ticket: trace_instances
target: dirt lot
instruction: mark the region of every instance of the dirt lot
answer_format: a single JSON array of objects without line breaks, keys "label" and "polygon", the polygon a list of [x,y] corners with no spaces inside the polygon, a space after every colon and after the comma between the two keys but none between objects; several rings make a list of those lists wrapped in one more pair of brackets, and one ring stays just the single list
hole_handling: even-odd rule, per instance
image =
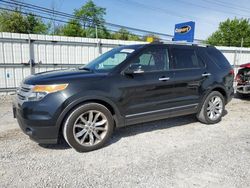
[{"label": "dirt lot", "polygon": [[85,153],[78,153],[64,144],[57,146],[40,146],[32,141],[20,131],[17,123],[12,117],[11,102],[0,102],[0,187],[120,187],[235,187],[250,187],[250,100],[244,100],[234,99],[227,107],[227,114],[219,124],[207,126],[200,123],[192,116],[188,116],[133,126],[117,130],[108,145],[104,148],[93,152]]}]

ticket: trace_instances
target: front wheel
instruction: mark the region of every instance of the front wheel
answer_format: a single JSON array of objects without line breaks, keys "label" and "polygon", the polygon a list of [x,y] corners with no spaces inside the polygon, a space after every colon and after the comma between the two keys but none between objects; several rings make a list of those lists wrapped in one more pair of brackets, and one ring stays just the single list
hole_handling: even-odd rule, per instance
[{"label": "front wheel", "polygon": [[200,112],[197,113],[197,119],[203,123],[208,124],[214,124],[220,122],[224,112],[225,106],[225,100],[223,96],[220,92],[216,91],[214,91],[210,93],[205,100],[200,111]]},{"label": "front wheel", "polygon": [[80,152],[86,152],[98,149],[104,146],[105,144],[111,136],[114,128],[114,121],[112,115],[108,109],[104,106],[96,103],[87,103],[80,106],[71,112],[67,118],[63,128],[63,135],[65,139],[70,146],[76,150]]}]

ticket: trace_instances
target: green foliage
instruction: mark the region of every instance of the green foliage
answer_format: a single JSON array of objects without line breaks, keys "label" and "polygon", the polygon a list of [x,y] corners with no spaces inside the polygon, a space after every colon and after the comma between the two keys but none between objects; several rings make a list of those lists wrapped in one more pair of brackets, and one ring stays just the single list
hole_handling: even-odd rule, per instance
[{"label": "green foliage", "polygon": [[0,14],[0,31],[3,32],[12,32],[21,33],[25,33],[26,29],[26,23],[24,17],[19,12],[15,12],[1,11]]},{"label": "green foliage", "polygon": [[11,11],[1,11],[0,14],[0,31],[3,32],[25,33],[44,34],[48,31],[48,27],[43,23],[41,19],[38,18],[31,14],[30,14],[26,16],[22,15],[19,11],[9,12]]},{"label": "green foliage", "polygon": [[81,23],[80,25],[79,21],[75,20],[70,20],[69,23],[60,27],[57,27],[55,30],[55,34],[58,35],[68,36],[79,37],[85,37],[86,35],[85,31],[82,28]]},{"label": "green foliage", "polygon": [[[105,27],[101,27],[103,28],[98,28],[97,30],[97,34],[98,38],[111,39],[111,35],[107,30]],[[96,29],[94,28],[89,28],[85,29],[86,33],[86,37],[91,38],[96,38]]]},{"label": "green foliage", "polygon": [[112,37],[113,39],[126,40],[130,40],[139,41],[141,40],[139,36],[133,34],[126,30],[126,29],[123,28],[113,34]]},{"label": "green foliage", "polygon": [[74,10],[74,14],[79,20],[85,30],[88,27],[93,27],[93,28],[97,25],[100,27],[104,27],[104,21],[105,23],[104,17],[106,14],[106,9],[101,7],[96,6],[92,0],[88,0],[85,5],[84,4],[81,8],[77,9]]},{"label": "green foliage", "polygon": [[104,16],[106,13],[106,9],[104,8],[99,7],[94,4],[92,0],[88,0],[87,3],[80,8],[74,10],[74,16],[77,18],[71,20],[65,25],[58,29],[56,33],[62,35],[68,36],[83,37],[96,38],[96,27],[98,28],[97,31],[98,38],[109,38],[112,36],[111,35],[107,30],[104,25],[105,19],[104,21]]},{"label": "green foliage", "polygon": [[28,33],[39,34],[47,34],[48,28],[48,26],[44,23],[43,22],[41,18],[38,18],[33,15],[34,14],[28,14],[30,15],[26,16],[27,27]]},{"label": "green foliage", "polygon": [[250,47],[250,24],[248,19],[238,19],[236,18],[232,20],[228,19],[225,21],[220,23],[219,28],[216,32],[215,32],[207,39],[207,43],[212,45],[221,46],[234,46],[238,47],[241,46],[241,41],[243,37],[244,43],[243,42],[244,47]]},{"label": "green foliage", "polygon": [[96,31],[99,38],[112,39],[126,40],[141,41],[142,39],[138,36],[129,32],[125,29],[121,29],[114,33],[110,33],[105,26],[105,21],[104,17],[106,14],[106,9],[101,7],[96,6],[92,0],[88,0],[83,6],[78,9],[74,9],[74,14],[75,18],[68,21],[68,23],[61,25],[55,25],[55,28],[51,32],[52,21],[45,24],[45,22],[41,19],[32,14],[25,15],[21,13],[21,9],[16,9],[12,11],[0,11],[0,32],[28,33],[35,34],[52,34],[65,36],[80,37],[96,38]]}]

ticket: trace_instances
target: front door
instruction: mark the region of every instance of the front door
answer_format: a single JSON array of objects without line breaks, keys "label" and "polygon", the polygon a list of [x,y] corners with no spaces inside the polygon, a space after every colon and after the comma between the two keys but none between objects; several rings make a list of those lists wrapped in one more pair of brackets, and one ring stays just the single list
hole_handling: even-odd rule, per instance
[{"label": "front door", "polygon": [[123,109],[123,115],[128,119],[140,119],[153,118],[153,116],[159,116],[167,112],[169,108],[175,106],[175,97],[174,86],[175,82],[174,75],[173,71],[168,70],[170,69],[169,55],[167,46],[163,45],[162,46],[156,45],[158,46],[151,46],[147,48],[142,52],[134,58],[131,61],[128,66],[125,70],[123,75],[120,77],[122,84],[120,84],[120,91],[123,93],[121,101],[121,109]]}]

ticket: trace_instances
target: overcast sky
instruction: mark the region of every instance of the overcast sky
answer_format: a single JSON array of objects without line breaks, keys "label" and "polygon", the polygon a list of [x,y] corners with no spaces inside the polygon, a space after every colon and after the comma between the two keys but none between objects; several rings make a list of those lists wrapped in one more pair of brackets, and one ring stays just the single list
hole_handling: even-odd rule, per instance
[{"label": "overcast sky", "polygon": [[[239,0],[235,1],[231,0],[162,0],[93,0],[97,5],[106,8],[107,15],[105,17],[106,21],[109,22],[126,26],[134,27],[168,34],[173,34],[175,24],[181,22],[192,21],[196,21],[196,29],[195,38],[200,39],[205,39],[210,35],[218,28],[219,22],[226,20],[228,18],[240,17],[249,18],[250,16],[250,0]],[[32,3],[40,6],[44,6],[50,8],[54,5],[55,9],[61,11],[69,13],[83,5],[88,0],[23,0],[23,2]]]}]

